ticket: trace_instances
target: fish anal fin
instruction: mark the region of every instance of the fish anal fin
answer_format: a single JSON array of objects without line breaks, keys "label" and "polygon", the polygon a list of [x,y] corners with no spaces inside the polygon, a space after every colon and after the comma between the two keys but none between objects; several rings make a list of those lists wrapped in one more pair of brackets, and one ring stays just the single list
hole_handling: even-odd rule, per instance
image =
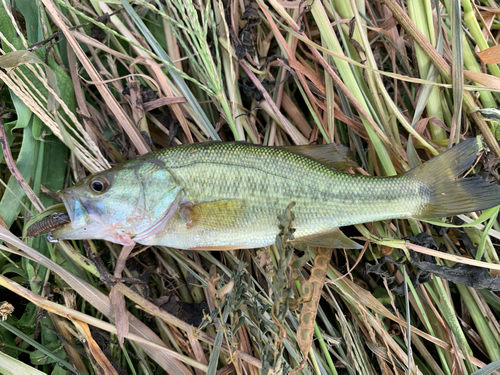
[{"label": "fish anal fin", "polygon": [[246,203],[242,200],[221,200],[209,202],[204,202],[196,204],[188,203],[183,203],[179,207],[185,218],[187,227],[190,228],[196,227],[202,229],[211,229],[230,228],[239,223],[245,218],[247,211]]},{"label": "fish anal fin", "polygon": [[335,248],[356,249],[360,249],[364,248],[361,245],[350,239],[338,228],[336,228],[333,230],[328,232],[317,234],[299,237],[295,238],[292,242],[293,244],[295,242],[304,243],[310,246],[316,247]]},{"label": "fish anal fin", "polygon": [[330,143],[332,144],[318,145],[309,145],[289,146],[279,147],[294,153],[300,154],[330,166],[337,170],[344,170],[350,167],[358,167],[354,153],[348,148],[340,144]]}]

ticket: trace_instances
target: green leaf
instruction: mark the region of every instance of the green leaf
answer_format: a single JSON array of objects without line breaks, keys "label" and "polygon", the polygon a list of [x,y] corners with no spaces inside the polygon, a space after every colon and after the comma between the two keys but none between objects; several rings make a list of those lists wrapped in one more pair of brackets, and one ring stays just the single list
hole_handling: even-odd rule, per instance
[{"label": "green leaf", "polygon": [[302,257],[296,259],[292,264],[292,268],[296,268],[298,269],[304,266],[311,258],[310,252],[306,251]]},{"label": "green leaf", "polygon": [[[21,352],[20,351],[15,349],[14,347],[16,347],[15,336],[10,332],[2,327],[0,327],[0,336],[2,339],[2,343],[4,344],[2,348],[2,352],[12,357],[17,359]],[[8,320],[13,320],[13,318],[9,316]]]},{"label": "green leaf", "polygon": [[1,274],[3,275],[10,274],[15,274],[20,276],[27,280],[28,278],[27,273],[22,269],[13,265],[10,265],[10,262],[9,265],[5,267],[5,268],[1,270]]},{"label": "green leaf", "polygon": [[499,207],[493,207],[491,208],[483,211],[482,215],[477,219],[469,223],[465,223],[460,225],[457,225],[446,223],[436,219],[430,220],[419,220],[421,221],[429,223],[433,225],[435,225],[445,227],[453,228],[472,227],[481,223],[487,220],[495,214],[498,208]]},{"label": "green leaf", "polygon": [[56,365],[51,373],[51,375],[66,375],[68,373],[67,370],[65,370],[58,365]]},{"label": "green leaf", "polygon": [[27,375],[40,375],[38,374],[44,375],[44,373],[16,359],[11,357],[4,353],[0,351],[0,373],[6,375],[16,375],[20,374]]},{"label": "green leaf", "polygon": [[37,272],[37,271],[31,262],[26,258],[22,258],[23,267],[27,273],[31,289],[33,292],[39,294],[41,290],[42,284],[42,279]]},{"label": "green leaf", "polygon": [[[38,194],[42,185],[53,192],[60,190],[64,187],[64,183],[67,169],[68,149],[57,137],[51,135],[46,137],[44,142],[41,142],[41,150],[36,167],[33,179],[34,183],[33,190]],[[33,239],[31,245],[41,253],[47,256],[51,256],[46,238],[43,234]],[[42,193],[40,199],[43,205],[47,208],[58,203],[54,198]],[[25,237],[25,231],[28,227],[28,223],[26,223],[22,233]]]},{"label": "green leaf", "polygon": [[15,0],[16,5],[19,10],[23,16],[25,20],[26,27],[28,39],[28,44],[33,44],[43,39],[42,27],[41,24],[41,17],[38,5],[38,1]]},{"label": "green leaf", "polygon": [[[4,35],[5,39],[9,41],[16,49],[24,49],[22,42],[17,33],[14,27],[13,27],[11,19],[5,10],[2,2],[0,5],[0,32]],[[6,53],[11,51],[10,47],[5,44],[2,44],[2,47]]]},{"label": "green leaf", "polygon": [[480,369],[479,370],[474,372],[472,375],[488,375],[499,368],[500,368],[500,360],[497,360],[493,362]]},{"label": "green leaf", "polygon": [[33,135],[35,139],[41,141],[44,139],[45,135],[52,134],[52,131],[44,124],[42,120],[40,120],[36,115],[33,121]]},{"label": "green leaf", "polygon": [[410,168],[414,168],[422,164],[422,163],[418,154],[414,147],[411,135],[408,138],[407,146],[407,150],[408,162],[410,166]]},{"label": "green leaf", "polygon": [[[63,189],[66,175],[67,166],[66,162],[68,158],[68,148],[56,137],[52,135],[46,138],[43,156],[43,168],[41,181],[45,187],[54,192]],[[40,197],[42,202],[46,207],[57,204],[58,202],[52,198],[44,194]]]},{"label": "green leaf", "polygon": [[58,351],[62,343],[56,332],[55,328],[53,324],[52,320],[48,314],[43,317],[40,321],[40,336],[42,344],[47,347],[49,343],[51,344],[55,342],[60,344],[53,349],[56,351],[61,358],[67,359],[66,351],[62,350],[60,354]]},{"label": "green leaf", "polygon": [[[21,339],[25,341],[37,349],[35,353],[40,351],[44,355],[47,362],[43,362],[39,364],[50,363],[49,361],[57,362],[59,365],[63,365],[69,371],[73,371],[73,366],[68,362],[61,357],[45,347],[41,345],[31,337],[7,322],[0,320],[0,326],[5,328],[16,335]],[[58,354],[65,355],[65,353],[62,349],[62,344],[58,341],[52,343],[54,345],[61,349],[57,351]],[[38,355],[35,355],[35,359],[37,359]]]},{"label": "green leaf", "polygon": [[9,90],[12,100],[16,110],[17,117],[17,121],[13,129],[22,129],[26,127],[30,122],[32,118],[33,114],[32,112],[20,98],[13,92]]},{"label": "green leaf", "polygon": [[[20,203],[25,199],[25,194],[23,190],[14,178],[11,176],[7,185],[10,190],[6,190],[0,202],[0,218],[5,222],[6,226],[10,228],[19,214],[23,205]],[[22,144],[16,164],[22,176],[28,181],[30,181],[36,159],[35,161],[32,154],[36,153],[37,145],[32,133],[32,126],[30,123],[24,130]]]},{"label": "green leaf", "polygon": [[37,311],[37,306],[30,302],[26,305],[23,315],[21,317],[14,325],[18,327],[23,330],[24,333],[30,334],[33,332],[35,327],[33,325]]},{"label": "green leaf", "polygon": [[234,328],[233,331],[233,335],[235,335],[238,330],[245,322],[245,317],[243,316],[241,316],[238,321],[238,322]]},{"label": "green leaf", "polygon": [[[58,362],[59,358],[64,359],[65,353],[59,340],[58,340],[47,343],[44,347],[44,349],[39,349],[34,351],[30,353],[30,360],[33,365],[38,365],[49,364]],[[52,352],[52,355],[48,355],[47,351]]]},{"label": "green leaf", "polygon": [[[224,335],[223,330],[219,330],[216,335],[214,345],[209,360],[208,369],[206,375],[215,375],[217,371],[217,367],[219,359],[220,353],[220,349],[223,341]],[[222,321],[226,322],[229,314],[230,308],[226,305],[223,312]]]},{"label": "green leaf", "polygon": [[373,296],[378,300],[384,305],[387,305],[391,303],[391,299],[386,289],[382,287],[377,287],[373,292]]},{"label": "green leaf", "polygon": [[72,84],[71,78],[60,65],[56,63],[53,59],[49,59],[48,64],[54,73],[56,77],[57,83],[58,88],[60,92],[60,96],[62,100],[68,107],[74,114],[76,110],[76,99],[75,99],[73,83]]}]

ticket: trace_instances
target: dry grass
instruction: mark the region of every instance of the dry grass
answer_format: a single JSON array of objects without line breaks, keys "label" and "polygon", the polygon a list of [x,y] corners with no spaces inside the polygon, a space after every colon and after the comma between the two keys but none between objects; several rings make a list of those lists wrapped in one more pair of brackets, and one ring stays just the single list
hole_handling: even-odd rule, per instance
[{"label": "dry grass", "polygon": [[[100,241],[48,243],[43,236],[21,241],[31,216],[55,204],[53,193],[87,175],[149,151],[171,145],[212,140],[243,140],[272,146],[338,142],[355,152],[359,166],[351,172],[383,176],[398,175],[452,146],[460,139],[481,135],[488,148],[472,172],[497,181],[500,153],[497,111],[500,90],[498,5],[492,0],[484,3],[406,0],[361,1],[201,0],[134,1],[0,0],[0,97],[3,147],[0,194],[0,316],[0,373],[129,373],[236,374],[285,373],[298,365],[303,357],[297,342],[300,292],[309,277],[316,248],[298,254],[280,241],[270,248],[219,253],[179,251],[167,248],[124,248]],[[463,285],[472,271],[483,281],[500,270],[498,208],[461,216],[452,222],[399,220],[371,223],[346,229],[350,235],[366,240],[363,251],[334,250],[315,321],[307,324],[314,332],[314,341],[303,374],[471,374],[500,359],[500,299],[498,293]],[[458,264],[476,267],[454,280],[445,272],[430,278],[421,272],[424,254],[436,257],[439,266]],[[439,252],[428,242],[405,243],[402,239],[423,233],[434,236]],[[290,211],[282,219],[282,239],[289,235]],[[412,257],[413,264],[399,260]],[[408,250],[420,252],[417,259]]]}]

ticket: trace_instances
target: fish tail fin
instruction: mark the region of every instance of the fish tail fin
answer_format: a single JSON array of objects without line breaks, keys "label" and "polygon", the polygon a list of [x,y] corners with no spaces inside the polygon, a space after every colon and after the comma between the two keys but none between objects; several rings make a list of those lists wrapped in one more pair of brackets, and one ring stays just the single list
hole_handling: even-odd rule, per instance
[{"label": "fish tail fin", "polygon": [[408,171],[407,175],[415,177],[424,182],[430,191],[429,202],[413,217],[417,219],[426,219],[444,217],[487,209],[500,204],[500,186],[492,184],[477,177],[457,179],[459,175],[465,172],[475,160],[476,156],[483,148],[481,141],[477,138],[471,138],[446,151],[418,167]]}]

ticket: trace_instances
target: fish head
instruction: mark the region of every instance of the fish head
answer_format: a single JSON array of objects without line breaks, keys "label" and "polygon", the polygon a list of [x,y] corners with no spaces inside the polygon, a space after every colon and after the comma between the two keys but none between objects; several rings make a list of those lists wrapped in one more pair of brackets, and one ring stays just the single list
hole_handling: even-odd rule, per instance
[{"label": "fish head", "polygon": [[175,212],[182,197],[182,189],[168,170],[160,165],[148,162],[130,163],[88,176],[73,186],[58,193],[62,200],[72,222],[52,230],[52,236],[57,239],[101,239],[124,245],[132,245],[140,240],[164,230],[167,223]]}]

